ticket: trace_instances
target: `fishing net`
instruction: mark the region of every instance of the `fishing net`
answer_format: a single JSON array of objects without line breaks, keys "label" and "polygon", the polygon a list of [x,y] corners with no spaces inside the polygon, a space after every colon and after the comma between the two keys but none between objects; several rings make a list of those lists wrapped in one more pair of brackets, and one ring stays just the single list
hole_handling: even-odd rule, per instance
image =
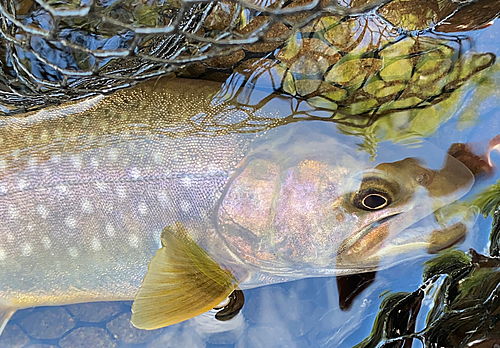
[{"label": "fishing net", "polygon": [[[347,123],[367,124],[363,116],[359,122],[354,117],[385,113],[408,107],[423,107],[440,101],[474,74],[493,63],[494,56],[464,57],[461,38],[442,39],[429,37],[424,40],[409,34],[415,30],[424,31],[441,26],[441,31],[455,31],[451,19],[453,15],[466,13],[472,3],[468,1],[431,1],[423,6],[409,6],[408,1],[372,0],[333,1],[321,0],[229,0],[225,1],[155,0],[0,0],[0,27],[2,43],[0,50],[0,112],[9,115],[132,86],[139,81],[174,72],[180,75],[222,80],[231,75],[255,85],[255,79],[264,74],[276,75],[275,91],[311,101],[313,108],[324,110],[329,116],[336,115],[337,109],[348,110],[337,118],[337,122],[347,117]],[[430,55],[446,61],[445,68],[424,66]],[[426,86],[407,88],[423,74],[430,77]],[[432,84],[437,91],[421,92]],[[394,76],[394,70],[402,68],[405,73]],[[466,26],[470,29],[482,24],[475,22]],[[386,104],[398,99],[399,105]],[[494,11],[489,10],[487,20]]]}]

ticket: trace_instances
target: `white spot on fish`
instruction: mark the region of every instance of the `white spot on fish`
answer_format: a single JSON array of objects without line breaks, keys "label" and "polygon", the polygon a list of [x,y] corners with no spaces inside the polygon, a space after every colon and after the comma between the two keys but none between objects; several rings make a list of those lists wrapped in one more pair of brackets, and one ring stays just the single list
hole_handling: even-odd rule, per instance
[{"label": "white spot on fish", "polygon": [[32,248],[30,244],[26,243],[27,244],[23,244],[20,249],[23,256],[30,256],[32,253]]},{"label": "white spot on fish", "polygon": [[103,212],[104,210],[107,214],[111,214],[114,208],[113,202],[109,201],[108,202],[104,202],[104,204],[102,206]]},{"label": "white spot on fish", "polygon": [[24,137],[25,141],[29,143],[29,142],[33,141],[33,136],[31,132],[27,132],[29,133],[26,133]]},{"label": "white spot on fish", "polygon": [[212,175],[219,172],[220,170],[217,166],[213,164],[209,164],[206,170],[206,171],[208,174],[212,174]]},{"label": "white spot on fish", "polygon": [[59,129],[55,129],[53,133],[54,137],[57,138],[61,137],[62,135],[61,130]]},{"label": "white spot on fish", "polygon": [[2,261],[6,259],[6,254],[4,249],[2,248],[0,248],[0,261]]},{"label": "white spot on fish", "polygon": [[68,250],[68,254],[73,258],[79,257],[78,256],[78,251],[76,247],[69,247]]},{"label": "white spot on fish", "polygon": [[22,191],[23,190],[27,187],[28,187],[28,184],[26,180],[22,179],[18,179],[17,184],[18,189]]},{"label": "white spot on fish", "polygon": [[57,154],[53,154],[51,157],[50,161],[55,164],[58,164],[60,161],[60,156]]},{"label": "white spot on fish", "polygon": [[75,169],[81,169],[82,167],[82,160],[80,155],[73,155],[71,158],[72,163]]},{"label": "white spot on fish", "polygon": [[19,149],[15,149],[12,153],[12,157],[15,159],[19,159],[18,158],[20,154],[20,150]]},{"label": "white spot on fish", "polygon": [[85,213],[93,213],[94,210],[93,207],[92,203],[87,199],[84,199],[81,204],[82,211]]},{"label": "white spot on fish", "polygon": [[100,251],[101,249],[101,244],[98,238],[96,237],[94,237],[91,242],[92,249],[95,251]]},{"label": "white spot on fish", "polygon": [[76,219],[74,217],[70,216],[69,216],[65,219],[65,223],[67,227],[72,228],[76,228],[78,223]]},{"label": "white spot on fish", "polygon": [[92,157],[90,162],[92,167],[96,168],[97,167],[99,166],[99,161],[96,157]]},{"label": "white spot on fish", "polygon": [[63,194],[67,192],[68,191],[68,187],[66,185],[60,184],[62,185],[58,185],[56,188],[59,192],[59,193]]},{"label": "white spot on fish", "polygon": [[47,130],[43,130],[43,132],[41,134],[40,139],[45,142],[46,141],[49,139],[49,135]]},{"label": "white spot on fish", "polygon": [[139,244],[139,240],[137,236],[134,234],[130,235],[129,234],[128,240],[128,244],[133,248],[138,248]]},{"label": "white spot on fish", "polygon": [[4,160],[0,160],[0,170],[6,170],[7,168],[7,162]]},{"label": "white spot on fish", "polygon": [[181,181],[182,185],[187,186],[185,187],[190,187],[192,184],[193,179],[192,181],[192,179],[188,177],[184,177]]},{"label": "white spot on fish", "polygon": [[130,175],[133,180],[137,180],[141,178],[141,173],[139,169],[135,167],[131,169],[130,170]]},{"label": "white spot on fish", "polygon": [[125,187],[123,186],[119,186],[116,188],[116,192],[119,198],[126,198],[127,194],[127,191]]},{"label": "white spot on fish", "polygon": [[106,227],[106,235],[110,237],[113,237],[115,235],[115,231],[113,226],[111,224],[107,224]]},{"label": "white spot on fish", "polygon": [[9,191],[8,190],[7,187],[3,184],[0,184],[0,193],[5,194]]},{"label": "white spot on fish", "polygon": [[182,211],[184,212],[188,212],[191,208],[191,204],[187,201],[183,201],[180,206]]},{"label": "white spot on fish", "polygon": [[110,148],[112,149],[109,149],[107,154],[109,162],[116,162],[118,159],[119,155],[119,151],[115,148]]},{"label": "white spot on fish", "polygon": [[37,211],[43,219],[46,219],[48,215],[48,211],[46,207],[42,205],[40,205],[37,207]]},{"label": "white spot on fish", "polygon": [[30,157],[28,161],[28,167],[32,167],[31,168],[37,165],[37,161],[38,162],[36,157]]},{"label": "white spot on fish", "polygon": [[139,214],[143,216],[147,215],[149,209],[145,202],[140,202],[138,206],[138,210]]},{"label": "white spot on fish", "polygon": [[99,181],[95,183],[96,188],[101,192],[107,191],[106,190],[107,186],[105,182],[99,182]]},{"label": "white spot on fish", "polygon": [[153,155],[153,160],[155,164],[159,164],[162,163],[163,159],[163,153],[159,152],[155,152]]},{"label": "white spot on fish", "polygon": [[8,208],[8,213],[10,218],[12,219],[16,219],[19,215],[17,210],[15,206],[9,205]]},{"label": "white spot on fish", "polygon": [[47,236],[45,236],[41,238],[41,242],[44,248],[46,249],[50,249],[51,245],[51,241],[49,237]]},{"label": "white spot on fish", "polygon": [[159,191],[158,191],[157,195],[158,201],[159,201],[161,205],[165,206],[169,204],[170,202],[168,194],[163,190]]}]

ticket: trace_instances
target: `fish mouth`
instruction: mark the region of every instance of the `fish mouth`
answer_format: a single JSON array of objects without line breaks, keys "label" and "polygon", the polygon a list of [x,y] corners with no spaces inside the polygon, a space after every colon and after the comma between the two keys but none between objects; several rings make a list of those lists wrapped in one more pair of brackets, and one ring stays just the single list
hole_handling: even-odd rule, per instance
[{"label": "fish mouth", "polygon": [[345,239],[338,248],[337,255],[337,265],[343,267],[359,266],[362,263],[378,263],[377,253],[381,248],[384,242],[390,235],[389,224],[395,221],[396,218],[404,212],[395,212],[383,217],[364,227],[356,233]]}]

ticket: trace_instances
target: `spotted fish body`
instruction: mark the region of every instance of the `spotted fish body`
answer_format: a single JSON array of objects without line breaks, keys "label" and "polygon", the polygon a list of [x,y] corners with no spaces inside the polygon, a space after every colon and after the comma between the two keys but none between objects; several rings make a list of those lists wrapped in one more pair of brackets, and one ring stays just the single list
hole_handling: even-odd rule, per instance
[{"label": "spotted fish body", "polygon": [[[377,263],[363,264],[361,254],[379,250],[383,240],[396,234],[386,220],[397,221],[404,227],[457,198],[469,189],[474,177],[457,160],[439,172],[430,171],[416,162],[400,161],[377,170],[367,154],[356,151],[353,145],[335,138],[335,126],[316,123],[309,127],[294,124],[258,132],[237,132],[228,127],[208,132],[196,122],[201,119],[241,117],[245,111],[214,97],[222,85],[214,82],[187,80],[168,80],[141,85],[132,90],[6,120],[0,126],[0,303],[3,326],[16,308],[94,301],[135,299],[152,258],[169,243],[187,252],[187,260],[203,259],[205,251],[241,284],[251,286],[311,276],[333,274],[338,267],[346,273],[374,269]],[[381,175],[377,182],[394,180],[393,205],[378,211],[364,211],[350,205],[352,194],[363,189],[366,168],[371,168],[369,178]],[[186,229],[189,240],[162,238],[162,231],[173,224]],[[278,114],[285,104],[255,112]],[[193,261],[198,270],[211,263]],[[218,277],[226,271],[208,277],[220,285]],[[204,250],[192,249],[189,239]],[[431,179],[417,182],[418,175]],[[412,210],[419,213],[401,214]]]},{"label": "spotted fish body", "polygon": [[[175,222],[203,222],[220,195],[231,171],[244,155],[251,137],[232,134],[212,137],[189,136],[173,138],[163,126],[172,126],[168,120],[179,113],[187,118],[210,108],[208,96],[220,85],[204,82],[202,90],[196,85],[176,93],[174,84],[153,95],[146,95],[150,90],[140,89],[129,95],[120,95],[84,112],[81,119],[70,120],[72,114],[56,111],[30,116],[26,119],[9,120],[0,130],[2,145],[0,180],[0,298],[10,300],[8,306],[23,306],[80,301],[133,299],[151,260],[160,245],[160,233],[164,227]],[[156,98],[164,100],[148,109],[133,107],[137,115],[124,113],[122,107],[139,100],[150,101]],[[102,110],[108,109],[109,118],[100,119]],[[212,112],[224,111],[222,106],[211,108]],[[182,105],[182,98],[190,101],[189,105]],[[180,116],[176,121],[182,123]]]}]

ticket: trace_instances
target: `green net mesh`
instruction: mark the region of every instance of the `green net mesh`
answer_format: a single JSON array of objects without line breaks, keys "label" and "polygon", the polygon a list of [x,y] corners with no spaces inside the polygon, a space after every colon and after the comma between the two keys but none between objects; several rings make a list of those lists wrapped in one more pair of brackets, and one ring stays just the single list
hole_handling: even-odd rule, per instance
[{"label": "green net mesh", "polygon": [[[129,0],[0,0],[0,12],[2,45],[0,53],[0,112],[8,115],[128,87],[140,81],[173,72],[196,77],[222,79],[232,75],[254,85],[265,74],[275,77],[272,85],[277,92],[310,101],[309,105],[340,122],[367,125],[378,115],[409,107],[422,107],[440,101],[475,73],[493,63],[493,56],[465,57],[462,38],[419,37],[412,34],[441,26],[444,32],[450,25],[450,15],[463,13],[470,6],[469,1],[423,1],[425,11],[407,1],[371,0],[334,1],[318,0],[264,0],[202,1],[180,0],[155,1]],[[438,59],[434,66],[427,64],[430,59]],[[421,73],[430,79],[421,79]]]},{"label": "green net mesh", "polygon": [[44,105],[126,87],[136,82],[176,70],[185,65],[231,54],[241,49],[242,45],[278,46],[287,40],[293,28],[299,28],[326,11],[348,14],[373,8],[377,4],[371,4],[355,11],[338,5],[322,5],[318,1],[299,3],[278,1],[266,3],[247,1],[224,2],[186,1],[46,1],[1,1],[1,31],[4,44],[1,52],[3,92],[2,103],[29,108],[36,105]]}]

